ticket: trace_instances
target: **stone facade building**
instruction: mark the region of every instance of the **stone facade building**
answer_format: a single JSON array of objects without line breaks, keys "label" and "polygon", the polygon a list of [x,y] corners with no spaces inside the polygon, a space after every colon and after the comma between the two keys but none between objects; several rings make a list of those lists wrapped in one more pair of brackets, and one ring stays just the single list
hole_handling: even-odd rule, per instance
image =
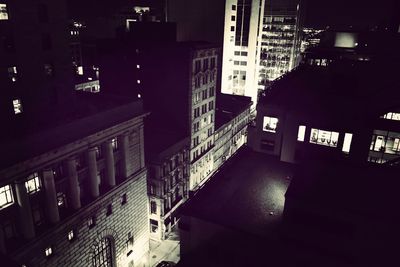
[{"label": "stone facade building", "polygon": [[136,101],[83,117],[62,125],[53,127],[11,142],[4,146],[6,152],[14,155],[13,151],[23,151],[27,153],[17,153],[18,160],[12,157],[2,162],[0,173],[0,250],[12,260],[22,266],[140,266],[146,266],[149,247],[149,227],[147,214],[148,206],[146,172],[144,157],[143,113],[141,102]]}]

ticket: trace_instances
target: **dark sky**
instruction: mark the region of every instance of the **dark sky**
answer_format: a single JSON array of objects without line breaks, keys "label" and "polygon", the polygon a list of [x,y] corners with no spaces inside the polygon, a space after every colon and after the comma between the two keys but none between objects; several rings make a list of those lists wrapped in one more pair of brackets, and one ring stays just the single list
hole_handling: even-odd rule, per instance
[{"label": "dark sky", "polygon": [[320,27],[324,27],[329,25],[335,27],[342,27],[352,25],[353,27],[360,28],[371,27],[375,25],[387,23],[393,16],[395,3],[397,6],[397,12],[400,12],[399,5],[400,0],[308,0],[307,7],[305,25],[307,26]]}]

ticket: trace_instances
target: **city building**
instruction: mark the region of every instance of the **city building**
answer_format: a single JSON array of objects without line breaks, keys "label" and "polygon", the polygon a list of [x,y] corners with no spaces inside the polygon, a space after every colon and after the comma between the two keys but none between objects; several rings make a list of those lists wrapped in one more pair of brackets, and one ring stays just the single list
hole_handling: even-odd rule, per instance
[{"label": "city building", "polygon": [[[257,108],[256,128],[252,134],[251,145],[254,150],[278,156],[282,161],[293,162],[298,162],[310,157],[319,157],[323,156],[345,159],[362,162],[369,160],[381,163],[395,159],[398,154],[397,144],[399,139],[399,133],[397,117],[399,93],[394,69],[382,68],[385,64],[395,65],[393,59],[399,57],[398,53],[393,50],[399,43],[399,37],[388,33],[339,33],[328,34],[327,40],[331,43],[331,47],[321,47],[313,49],[305,56],[303,65],[274,82],[270,88],[261,94]],[[378,96],[383,94],[392,96],[382,101],[377,101]],[[388,51],[392,52],[389,57]]]},{"label": "city building", "polygon": [[260,56],[262,20],[264,9],[264,1],[254,0],[226,0],[225,7],[224,40],[223,47],[221,93],[250,96],[255,106],[257,101],[257,84]]},{"label": "city building", "polygon": [[148,190],[149,200],[150,238],[157,240],[164,240],[178,221],[180,216],[180,206],[187,200],[188,196],[187,186],[189,171],[189,137],[182,138],[178,133],[158,129],[146,123],[145,140],[146,138],[146,158],[148,169]]},{"label": "city building", "polygon": [[259,90],[264,90],[267,85],[272,81],[278,78],[291,70],[298,65],[300,53],[300,41],[302,22],[300,11],[300,0],[285,0],[283,1],[266,1],[262,21],[260,64],[258,83]]},{"label": "city building", "polygon": [[[190,137],[190,173],[188,185],[188,191],[195,191],[206,181],[210,178],[213,170],[213,163],[214,131],[216,92],[217,63],[219,48],[211,44],[199,42],[167,43],[161,46],[156,44],[147,46],[139,52],[142,60],[140,84],[144,87],[142,96],[146,109],[151,111],[155,119],[166,124],[171,129],[185,133]],[[157,73],[157,79],[153,78]],[[177,76],[176,73],[183,73]]]},{"label": "city building", "polygon": [[[396,191],[399,185],[398,176],[399,167],[386,164],[379,164],[346,162],[333,160],[312,160],[301,164],[295,171],[285,196],[282,230],[282,236],[285,241],[285,250],[297,267],[302,265],[311,266],[370,266],[399,264],[398,253],[392,244],[396,242],[397,228],[399,217],[395,211],[398,201],[398,195]],[[384,190],[380,190],[379,184],[384,184]]]},{"label": "city building", "polygon": [[218,101],[216,111],[215,134],[215,145],[213,154],[214,160],[214,172],[216,172],[230,157],[236,153],[238,149],[247,143],[247,126],[250,121],[251,99],[248,97],[235,95],[219,94],[217,97]]},{"label": "city building", "polygon": [[[68,37],[67,32],[68,26],[66,6],[63,0],[57,2],[46,0],[39,3],[23,3],[19,1],[0,1],[0,37],[2,44],[0,48],[0,92],[0,117],[2,122],[7,123],[7,131],[16,132],[21,131],[24,125],[32,123],[34,116],[36,125],[44,123],[51,118],[58,116],[57,112],[67,113],[73,110],[74,98],[70,56],[68,52]],[[61,105],[65,109],[58,109]],[[39,113],[43,116],[35,116]]]},{"label": "city building", "polygon": [[0,248],[2,253],[21,266],[112,266],[144,264],[148,263],[149,236],[147,184],[144,157],[143,119],[145,114],[140,100],[132,101],[127,100],[111,101],[99,95],[78,96],[80,109],[73,120],[65,120],[20,136],[10,136],[2,142],[3,152],[9,156],[1,161],[0,202]]}]

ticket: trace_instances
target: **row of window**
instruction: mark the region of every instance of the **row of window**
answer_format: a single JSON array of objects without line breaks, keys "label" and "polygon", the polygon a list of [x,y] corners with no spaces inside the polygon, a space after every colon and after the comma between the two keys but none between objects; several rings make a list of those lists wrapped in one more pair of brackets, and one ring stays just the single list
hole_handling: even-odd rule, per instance
[{"label": "row of window", "polygon": [[[195,120],[196,118],[201,117],[199,116],[205,114],[209,111],[212,111],[214,108],[214,101],[209,101],[211,102],[206,103],[201,106],[201,115],[200,112],[200,107],[197,107],[193,109],[194,115]],[[197,128],[198,130],[198,127]]]},{"label": "row of window", "polygon": [[198,88],[202,86],[202,85],[206,85],[210,82],[213,82],[215,79],[214,75],[216,74],[214,72],[210,72],[208,75],[207,73],[203,75],[197,75],[195,78],[195,88]]},{"label": "row of window", "polygon": [[247,62],[245,61],[234,61],[234,65],[236,65],[247,66]]},{"label": "row of window", "polygon": [[216,66],[216,58],[214,57],[210,58],[212,59],[206,58],[202,60],[201,59],[195,60],[195,73],[197,73],[201,71],[203,71],[203,72],[209,69],[213,70]]}]

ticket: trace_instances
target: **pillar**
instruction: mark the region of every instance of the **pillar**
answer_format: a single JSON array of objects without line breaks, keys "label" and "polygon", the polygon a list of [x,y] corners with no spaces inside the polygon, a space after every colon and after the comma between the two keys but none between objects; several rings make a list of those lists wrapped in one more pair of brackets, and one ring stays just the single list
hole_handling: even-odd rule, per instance
[{"label": "pillar", "polygon": [[79,209],[81,206],[80,193],[80,189],[78,177],[76,167],[76,162],[74,158],[71,158],[67,160],[67,165],[68,185],[68,192],[67,196],[68,200],[68,206],[75,210]]},{"label": "pillar", "polygon": [[129,156],[128,158],[129,146],[128,148],[129,143],[128,134],[124,134],[120,136],[119,135],[119,139],[118,143],[121,144],[121,175],[123,179],[124,179],[128,178],[129,174],[128,173],[128,162]]},{"label": "pillar", "polygon": [[115,178],[115,166],[113,149],[111,139],[104,144],[105,162],[106,166],[105,167],[106,170],[105,177],[106,182],[105,180],[107,186],[111,187],[115,186],[116,183]]},{"label": "pillar", "polygon": [[97,168],[96,153],[96,149],[94,148],[90,148],[87,152],[88,175],[88,187],[90,196],[94,198],[98,197],[100,195],[99,188],[99,183],[97,174],[98,174]]},{"label": "pillar", "polygon": [[52,169],[47,169],[43,171],[43,179],[45,190],[45,199],[46,211],[47,217],[50,223],[56,223],[60,220],[58,207],[57,204],[56,190],[55,187],[53,171]]},{"label": "pillar", "polygon": [[33,222],[32,212],[28,194],[25,185],[25,181],[16,181],[15,184],[16,198],[18,206],[19,223],[21,233],[24,238],[29,239],[35,237],[35,230]]}]

